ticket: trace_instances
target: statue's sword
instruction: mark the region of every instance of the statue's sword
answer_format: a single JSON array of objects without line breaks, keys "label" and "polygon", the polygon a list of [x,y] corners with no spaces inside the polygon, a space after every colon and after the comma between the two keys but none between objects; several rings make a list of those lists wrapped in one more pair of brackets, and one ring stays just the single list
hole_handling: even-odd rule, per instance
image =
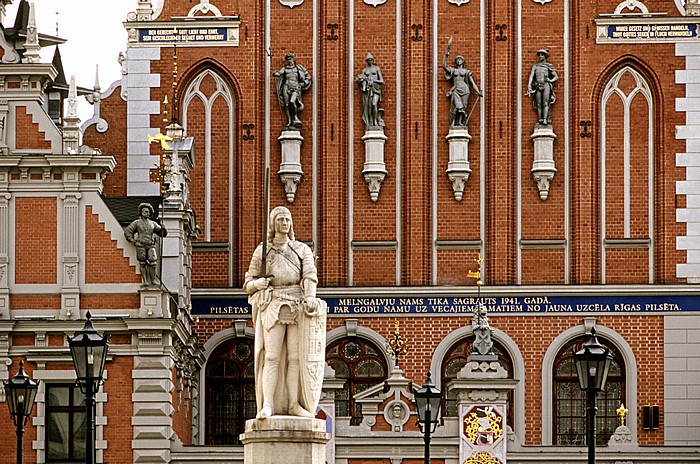
[{"label": "statue's sword", "polygon": [[256,276],[258,278],[270,278],[274,276],[267,273],[267,248],[270,206],[269,189],[269,183],[270,169],[268,165],[265,170],[264,185],[264,212],[262,226],[262,251],[260,275]]}]

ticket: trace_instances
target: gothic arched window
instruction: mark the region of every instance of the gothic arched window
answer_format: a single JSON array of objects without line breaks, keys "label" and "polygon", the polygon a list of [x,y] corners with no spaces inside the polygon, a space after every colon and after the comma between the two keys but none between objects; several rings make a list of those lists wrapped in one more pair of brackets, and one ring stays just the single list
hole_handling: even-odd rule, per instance
[{"label": "gothic arched window", "polygon": [[218,346],[213,352],[209,359],[206,369],[206,443],[210,445],[240,445],[239,434],[244,433],[245,421],[256,416],[256,404],[254,379],[253,340],[245,338],[233,338]]},{"label": "gothic arched window", "polygon": [[387,378],[388,371],[385,359],[382,353],[375,345],[368,341],[356,337],[341,339],[328,346],[326,358],[328,363],[335,371],[336,378],[347,380],[342,390],[337,391],[335,401],[337,417],[351,417],[351,425],[358,425],[362,419],[361,407],[355,403],[353,396],[367,389],[380,383]]},{"label": "gothic arched window", "polygon": [[[586,446],[586,393],[581,390],[572,353],[580,350],[584,342],[588,340],[590,336],[584,336],[567,343],[558,353],[553,368],[554,421],[553,425],[554,445]],[[619,351],[610,343],[598,337],[600,343],[611,350],[613,357],[604,391],[598,393],[597,397],[596,432],[596,442],[598,446],[606,445],[620,422],[615,412],[621,402],[625,402],[624,392],[626,391],[624,361]]]},{"label": "gothic arched window", "polygon": [[[462,339],[451,347],[443,359],[441,370],[441,382],[443,394],[443,415],[446,417],[454,417],[458,416],[458,399],[455,393],[447,391],[447,384],[451,381],[456,379],[459,372],[466,364],[475,337],[472,335]],[[507,373],[509,379],[513,379],[513,363],[506,349],[497,341],[493,339],[493,352],[498,356],[498,360]],[[507,407],[507,424],[514,430],[514,425],[513,390],[508,392]]]}]

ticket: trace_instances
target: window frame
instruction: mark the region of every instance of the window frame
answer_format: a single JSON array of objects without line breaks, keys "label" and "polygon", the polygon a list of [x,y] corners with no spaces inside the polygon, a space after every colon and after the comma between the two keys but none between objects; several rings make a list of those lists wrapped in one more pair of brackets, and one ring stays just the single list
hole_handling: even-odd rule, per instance
[{"label": "window frame", "polygon": [[[85,456],[79,457],[75,456],[76,452],[75,445],[76,439],[75,432],[75,414],[83,413],[85,425],[87,420],[87,409],[84,396],[77,385],[73,383],[50,382],[45,384],[45,401],[44,405],[45,433],[44,441],[45,451],[45,462],[48,464],[75,464],[85,462]],[[68,437],[69,442],[68,447],[69,459],[51,459],[49,454],[50,446],[50,435],[49,430],[52,413],[68,413],[68,428],[69,432]],[[68,405],[50,405],[49,399],[52,389],[68,389]],[[82,404],[74,404],[77,391],[77,396],[82,402]],[[87,449],[85,445],[83,452]]]}]

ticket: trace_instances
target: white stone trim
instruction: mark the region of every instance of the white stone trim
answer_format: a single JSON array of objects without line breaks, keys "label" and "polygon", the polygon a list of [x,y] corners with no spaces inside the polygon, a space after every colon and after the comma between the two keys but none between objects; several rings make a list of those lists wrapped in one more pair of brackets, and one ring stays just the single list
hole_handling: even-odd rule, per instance
[{"label": "white stone trim", "polygon": [[700,67],[700,44],[694,43],[680,43],[675,46],[675,56],[684,56],[686,69],[677,71],[675,82],[685,87],[685,98],[676,98],[676,111],[685,113],[685,125],[676,126],[676,140],[685,140],[685,153],[677,153],[675,166],[685,168],[686,173],[685,180],[676,182],[676,194],[686,196],[686,209],[676,209],[676,221],[686,223],[686,235],[677,237],[676,249],[685,251],[686,257],[686,263],[676,265],[676,277],[687,279],[688,283],[695,284],[700,282],[700,216],[697,212],[700,205],[700,142],[700,131],[697,124],[697,115],[700,110],[700,83],[695,79],[689,78],[689,74],[698,74]]},{"label": "white stone trim", "polygon": [[[513,379],[520,380],[514,391],[514,401],[517,406],[514,410],[514,421],[513,428],[520,443],[524,443],[525,433],[525,365],[523,357],[515,341],[504,332],[493,327],[493,339],[501,343],[506,350],[513,364]],[[464,326],[453,331],[443,338],[436,348],[431,359],[430,370],[434,383],[438,389],[445,388],[441,384],[441,368],[445,357],[450,348],[465,338],[471,336],[473,332],[471,326]]]},{"label": "white stone trim", "polygon": [[[594,318],[584,319],[584,323],[566,330],[556,337],[549,346],[542,361],[541,403],[542,407],[542,446],[553,446],[552,426],[553,422],[553,399],[552,395],[553,383],[553,366],[557,355],[565,344],[578,337],[590,332],[590,328],[586,328],[586,325],[594,325]],[[627,420],[629,424],[637,424],[637,365],[633,351],[625,339],[615,331],[604,326],[595,325],[596,335],[614,345],[619,351],[623,358],[626,377],[626,405],[629,411]],[[637,445],[637,427],[630,427],[633,439],[633,444]]]}]

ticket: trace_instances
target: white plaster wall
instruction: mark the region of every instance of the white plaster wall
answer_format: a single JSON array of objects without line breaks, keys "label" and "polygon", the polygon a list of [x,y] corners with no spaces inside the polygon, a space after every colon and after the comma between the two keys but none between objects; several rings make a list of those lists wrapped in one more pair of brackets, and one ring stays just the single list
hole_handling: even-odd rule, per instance
[{"label": "white plaster wall", "polygon": [[700,445],[700,315],[691,315],[665,316],[664,353],[664,428],[666,445],[677,445],[696,446]]}]

